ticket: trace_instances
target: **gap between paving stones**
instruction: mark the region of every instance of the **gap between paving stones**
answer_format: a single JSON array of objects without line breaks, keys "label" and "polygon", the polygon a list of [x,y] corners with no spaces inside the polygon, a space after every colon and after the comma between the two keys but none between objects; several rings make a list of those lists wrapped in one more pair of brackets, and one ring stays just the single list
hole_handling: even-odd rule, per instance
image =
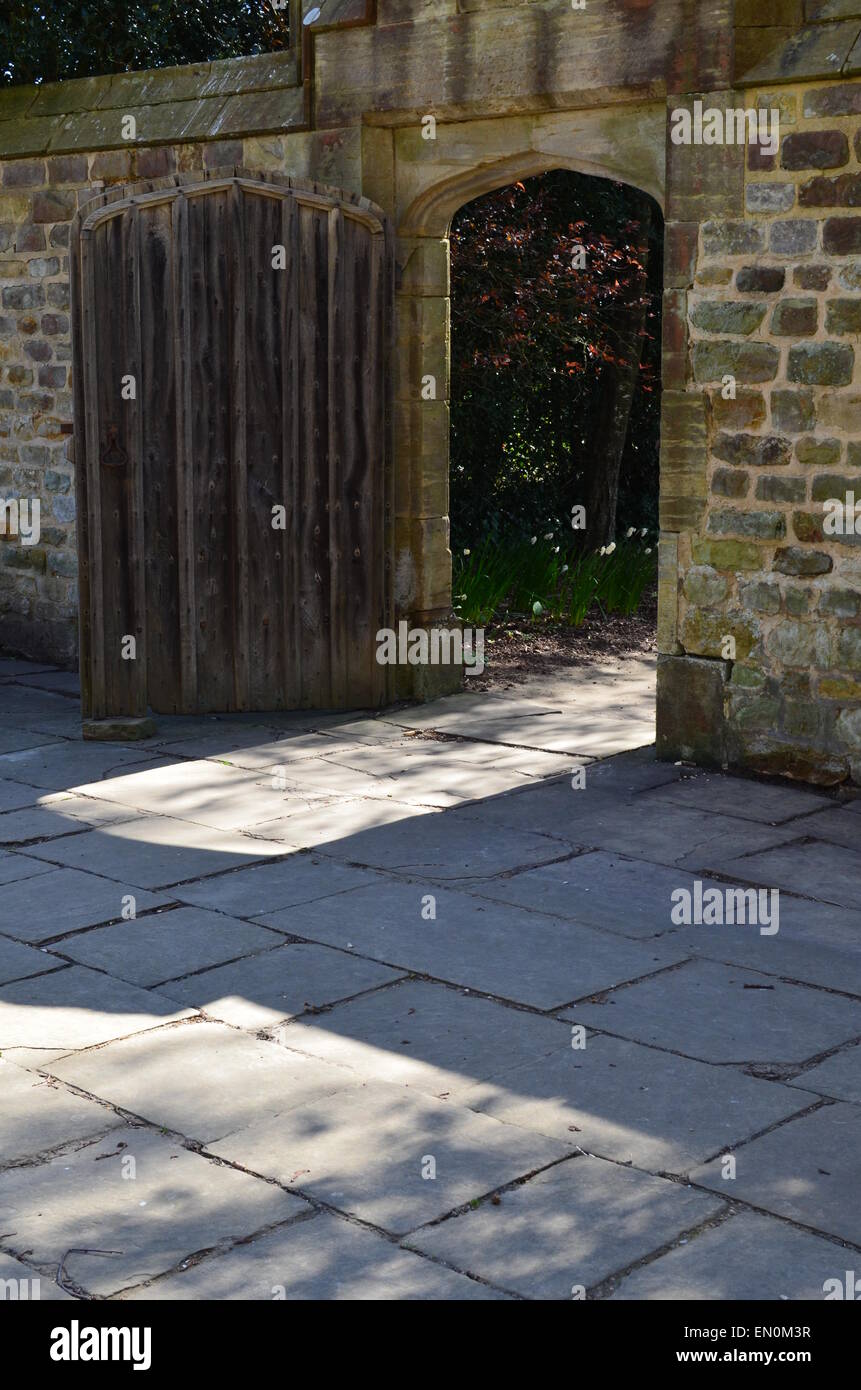
[{"label": "gap between paving stones", "polygon": [[[640,1173],[694,1189],[714,1197],[713,1190],[688,1181],[685,1175],[672,1174],[662,1170],[655,1170],[632,1163],[626,1163],[576,1146],[573,1154],[565,1155],[509,1182],[485,1193],[430,1222],[423,1223],[405,1236],[392,1235],[384,1229],[344,1211],[334,1205],[309,1194],[300,1187],[282,1183],[236,1161],[224,1159],[209,1152],[205,1144],[189,1138],[178,1131],[168,1129],[121,1107],[102,1100],[97,1096],[71,1083],[61,1082],[62,1086],[72,1093],[94,1102],[128,1124],[170,1136],[189,1150],[214,1163],[235,1168],[257,1179],[271,1184],[300,1197],[316,1209],[329,1211],[342,1218],[367,1227],[386,1238],[392,1244],[410,1248],[409,1241],[421,1229],[454,1219],[495,1196],[525,1184],[538,1173],[577,1159],[578,1153],[623,1168],[630,1168]],[[819,1231],[802,1223],[759,1207],[754,1203],[732,1198],[732,1206],[741,1209],[748,1209],[759,1212],[774,1220],[829,1240],[834,1244],[847,1249],[861,1249],[848,1242]],[[803,1110],[776,1122],[752,1135],[724,1146],[716,1152],[735,1151],[756,1139],[797,1119],[834,1103],[829,1099],[821,1098]],[[596,1289],[610,1288],[613,1280],[617,1281],[633,1269],[649,1263],[690,1236],[691,1232],[683,1233],[633,1264],[625,1267],[603,1281]],[[265,1232],[261,1230],[241,1239],[211,1248],[205,1252],[205,1258],[215,1258],[238,1245],[250,1243]],[[95,1136],[89,1139],[59,1146],[50,1152],[76,1151],[97,1141]],[[162,1029],[146,1030],[154,1032],[193,1025],[197,1021],[193,1018],[166,1025]],[[201,1252],[193,1252],[172,1270],[161,1272],[159,1279],[178,1269],[187,1268],[189,1260],[198,1256]],[[438,1260],[437,1262],[475,1278],[469,1271],[449,1262]],[[487,1280],[477,1280],[501,1292],[511,1292],[500,1285],[496,1285]],[[84,1051],[98,1051],[110,1046],[114,1039]],[[690,1231],[709,1230],[714,1223],[713,1219]],[[35,1166],[45,1161],[47,1154],[37,1159],[20,1166]],[[14,1249],[5,1252],[18,1258]],[[128,1289],[113,1292],[112,1297]],[[276,1225],[293,1224],[287,1221]],[[591,1296],[596,1296],[596,1291],[590,1291]]]}]

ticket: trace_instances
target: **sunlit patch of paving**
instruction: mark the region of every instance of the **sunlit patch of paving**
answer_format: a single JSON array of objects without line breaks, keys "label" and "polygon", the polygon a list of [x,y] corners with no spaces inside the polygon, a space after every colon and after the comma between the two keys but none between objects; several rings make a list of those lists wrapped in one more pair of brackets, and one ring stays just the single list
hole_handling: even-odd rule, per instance
[{"label": "sunlit patch of paving", "polygon": [[632,658],[511,690],[371,713],[160,719],[154,739],[132,746],[84,744],[77,734],[73,683],[47,667],[0,660],[0,1278],[40,1281],[44,1298],[265,1299],[290,1269],[288,1297],[409,1298],[595,1298],[815,1298],[861,1240],[853,1194],[861,1177],[861,910],[861,842],[854,837],[855,812],[816,792],[655,762],[652,661]]}]

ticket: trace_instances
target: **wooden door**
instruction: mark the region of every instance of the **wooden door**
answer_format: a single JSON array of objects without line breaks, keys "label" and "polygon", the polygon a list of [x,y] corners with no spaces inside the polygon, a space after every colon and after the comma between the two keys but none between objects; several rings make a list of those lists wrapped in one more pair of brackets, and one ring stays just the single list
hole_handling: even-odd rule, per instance
[{"label": "wooden door", "polygon": [[390,625],[391,531],[387,360],[392,287],[391,242],[381,213],[368,201],[312,185],[232,170],[116,191],[87,203],[75,220],[72,247],[75,433],[81,575],[81,671],[84,717],[220,711],[374,707],[386,698],[385,670],[375,660],[377,629]]}]

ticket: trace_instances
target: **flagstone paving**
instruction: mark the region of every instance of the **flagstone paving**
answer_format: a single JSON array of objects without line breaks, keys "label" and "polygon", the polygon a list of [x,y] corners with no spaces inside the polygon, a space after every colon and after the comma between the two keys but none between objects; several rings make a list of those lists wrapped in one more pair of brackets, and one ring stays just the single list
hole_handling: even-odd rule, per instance
[{"label": "flagstone paving", "polygon": [[[808,789],[655,762],[650,663],[607,663],[519,691],[465,694],[380,714],[283,714],[159,719],[155,738],[130,746],[82,743],[74,678],[43,665],[0,661],[0,1291],[59,1299],[786,1299],[819,1298],[861,1260],[861,834],[860,803]],[[779,916],[766,922],[686,923],[673,906],[752,888],[779,889]]]}]

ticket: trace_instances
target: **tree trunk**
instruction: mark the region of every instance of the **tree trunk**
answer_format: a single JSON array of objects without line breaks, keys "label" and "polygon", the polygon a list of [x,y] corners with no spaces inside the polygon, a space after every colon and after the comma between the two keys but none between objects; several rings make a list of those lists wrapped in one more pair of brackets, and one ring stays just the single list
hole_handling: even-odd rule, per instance
[{"label": "tree trunk", "polygon": [[[588,456],[592,466],[585,482],[586,527],[582,535],[584,549],[593,550],[610,543],[614,538],[621,461],[626,443],[632,404],[637,384],[644,342],[642,335],[648,306],[644,303],[621,316],[618,337],[618,353],[625,365],[604,366],[599,383],[597,405],[593,417]],[[647,251],[639,297],[644,298],[648,267]],[[644,236],[648,237],[651,215],[647,210],[642,223]]]}]

